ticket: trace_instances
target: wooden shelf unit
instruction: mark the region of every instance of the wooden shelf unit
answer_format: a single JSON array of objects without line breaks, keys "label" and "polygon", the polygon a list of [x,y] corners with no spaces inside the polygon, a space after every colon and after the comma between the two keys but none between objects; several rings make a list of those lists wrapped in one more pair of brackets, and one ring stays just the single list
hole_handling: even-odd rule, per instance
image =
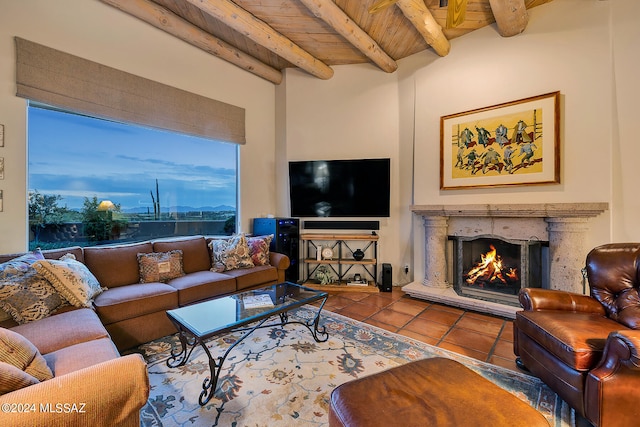
[{"label": "wooden shelf unit", "polygon": [[[304,268],[303,279],[305,286],[326,291],[373,292],[378,292],[377,279],[377,256],[379,235],[373,234],[338,234],[304,233],[300,235],[304,252],[303,259]],[[337,282],[327,285],[321,285],[313,278],[317,268],[322,265],[329,266],[337,278]],[[368,286],[347,285],[349,274],[358,272],[368,282]],[[328,246],[334,251],[333,259],[317,259],[317,251]],[[362,250],[366,256],[361,260],[354,260],[353,253],[358,249]],[[356,271],[352,271],[354,266],[360,266]]]}]

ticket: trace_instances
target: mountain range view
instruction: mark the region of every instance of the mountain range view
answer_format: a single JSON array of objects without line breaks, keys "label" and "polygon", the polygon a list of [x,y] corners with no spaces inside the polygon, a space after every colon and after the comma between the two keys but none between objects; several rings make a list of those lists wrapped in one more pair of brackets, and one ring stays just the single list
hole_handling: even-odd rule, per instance
[{"label": "mountain range view", "polygon": [[[210,206],[198,207],[197,208],[189,206],[173,206],[166,208],[161,207],[161,212],[165,213],[176,212],[180,213],[197,212],[212,212],[235,211],[235,207],[227,205],[219,205],[214,207]],[[140,214],[146,214],[150,209],[152,213],[154,208],[140,207],[136,207],[132,208],[121,209],[121,213]]]},{"label": "mountain range view", "polygon": [[[167,208],[161,207],[161,213],[176,213],[211,212],[221,212],[236,211],[235,207],[227,205],[219,205],[214,207],[210,206],[197,207],[185,206],[172,206]],[[136,207],[134,208],[121,208],[120,212],[128,214],[146,214],[149,212],[153,213],[153,207]],[[81,212],[82,208],[67,208],[71,211]]]}]

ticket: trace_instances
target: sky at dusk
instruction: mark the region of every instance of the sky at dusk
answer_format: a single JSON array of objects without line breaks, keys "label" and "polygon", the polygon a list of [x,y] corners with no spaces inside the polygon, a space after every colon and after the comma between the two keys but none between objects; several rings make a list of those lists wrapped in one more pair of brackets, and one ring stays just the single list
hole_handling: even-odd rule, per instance
[{"label": "sky at dusk", "polygon": [[224,205],[236,207],[236,187],[237,145],[200,138],[91,118],[29,106],[28,135],[29,191],[37,190],[43,194],[63,196],[59,205],[72,209],[81,209],[85,197],[97,197],[99,201],[108,200],[121,205],[123,211],[134,208],[153,208],[150,190],[155,194],[155,179],[159,184],[160,204],[164,213],[169,206],[189,206],[195,208]]}]

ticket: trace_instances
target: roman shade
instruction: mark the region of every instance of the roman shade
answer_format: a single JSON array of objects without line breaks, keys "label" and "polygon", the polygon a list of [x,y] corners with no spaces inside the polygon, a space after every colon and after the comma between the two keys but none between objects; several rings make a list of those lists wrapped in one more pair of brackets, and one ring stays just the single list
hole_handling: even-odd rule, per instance
[{"label": "roman shade", "polygon": [[241,144],[245,144],[245,109],[169,86],[16,37],[16,53],[17,57],[16,72],[17,96],[70,111],[101,118],[178,132],[191,135]]}]

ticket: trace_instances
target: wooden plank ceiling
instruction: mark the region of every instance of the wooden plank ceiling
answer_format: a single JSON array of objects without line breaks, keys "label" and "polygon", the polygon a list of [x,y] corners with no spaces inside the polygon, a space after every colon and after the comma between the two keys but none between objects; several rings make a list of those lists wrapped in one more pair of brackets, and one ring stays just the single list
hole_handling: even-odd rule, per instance
[{"label": "wooden plank ceiling", "polygon": [[[385,72],[394,72],[397,68],[396,61],[424,50],[431,49],[441,56],[448,55],[450,48],[449,40],[496,22],[498,37],[511,37],[525,30],[528,20],[528,9],[553,0],[247,0],[101,0],[215,56],[219,57],[276,84],[282,81],[282,69],[297,67],[321,79],[329,79],[334,74],[331,65],[372,63]],[[447,25],[448,12],[450,21],[457,19],[457,23]]]}]

